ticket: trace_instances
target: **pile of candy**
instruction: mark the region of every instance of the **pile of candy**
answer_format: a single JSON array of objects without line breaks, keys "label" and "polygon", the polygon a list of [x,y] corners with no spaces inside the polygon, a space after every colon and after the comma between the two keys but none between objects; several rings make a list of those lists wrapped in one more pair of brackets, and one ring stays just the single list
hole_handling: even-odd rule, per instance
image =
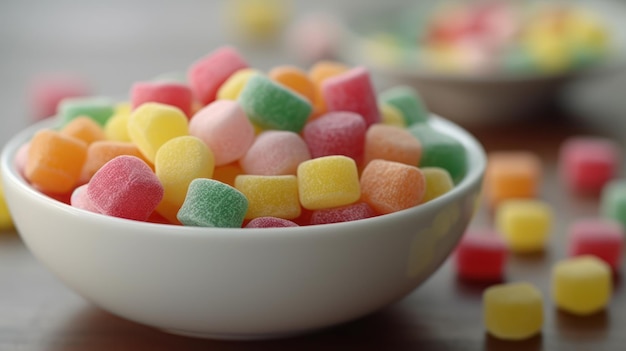
[{"label": "pile of candy", "polygon": [[481,1],[451,1],[439,2],[437,6],[421,11],[401,25],[394,23],[369,35],[366,44],[366,54],[376,62],[383,65],[414,67],[419,69],[446,73],[481,74],[503,74],[554,73],[574,70],[594,64],[607,57],[611,47],[610,31],[602,19],[590,10],[580,5],[564,2],[524,2],[501,0],[485,0]]},{"label": "pile of candy", "polygon": [[[540,332],[543,324],[543,298],[538,288],[526,282],[500,283],[505,279],[507,256],[511,253],[536,253],[547,249],[547,244],[552,228],[553,211],[551,205],[540,198],[542,167],[539,156],[529,151],[490,152],[484,183],[484,201],[494,213],[493,229],[467,231],[461,240],[454,254],[456,271],[464,280],[487,282],[491,285],[483,294],[484,319],[486,328],[495,337],[514,340],[530,338]],[[626,181],[618,178],[621,154],[618,145],[609,138],[576,136],[567,139],[561,145],[558,163],[560,177],[566,190],[577,195],[599,197],[600,207],[598,216],[578,219],[571,223],[567,233],[567,256],[552,267],[551,278],[551,296],[557,308],[575,315],[586,316],[602,310],[610,303],[614,273],[619,270],[624,249],[626,218]]]},{"label": "pile of candy", "polygon": [[250,67],[235,48],[227,46],[219,48],[192,64],[188,70],[188,82],[156,81],[136,82],[131,88],[128,102],[117,105],[108,99],[95,97],[63,100],[57,114],[58,129],[39,130],[17,155],[17,163],[26,180],[42,192],[80,208],[107,215],[141,221],[211,227],[269,227],[318,224],[348,221],[382,215],[416,206],[444,194],[463,178],[466,171],[465,149],[460,142],[431,126],[428,112],[413,89],[401,86],[377,93],[365,67],[348,67],[336,62],[318,62],[307,72],[292,66],[278,66],[265,73]]}]

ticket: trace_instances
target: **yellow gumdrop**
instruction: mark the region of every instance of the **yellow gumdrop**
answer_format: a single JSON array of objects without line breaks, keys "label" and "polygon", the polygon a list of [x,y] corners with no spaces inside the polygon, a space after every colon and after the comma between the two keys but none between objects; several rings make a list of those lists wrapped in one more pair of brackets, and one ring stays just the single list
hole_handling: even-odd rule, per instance
[{"label": "yellow gumdrop", "polygon": [[611,268],[608,264],[594,256],[579,256],[558,262],[553,268],[552,273],[552,296],[555,303],[562,310],[579,315],[589,315],[604,309],[609,302],[611,296],[612,286]]},{"label": "yellow gumdrop", "polygon": [[403,128],[407,127],[406,126],[405,120],[402,113],[399,109],[392,105],[387,103],[379,103],[379,106],[381,114],[382,123],[387,125],[391,125]]},{"label": "yellow gumdrop", "polygon": [[164,195],[156,210],[161,215],[173,223],[178,223],[177,214],[185,199],[189,185],[193,179],[200,178],[211,178],[214,170],[214,156],[212,152],[204,142],[198,138],[193,136],[179,136],[168,141],[161,146],[156,154],[155,163],[155,173],[164,187]]},{"label": "yellow gumdrop", "polygon": [[290,1],[286,0],[231,0],[227,2],[228,7],[227,12],[228,19],[238,35],[245,39],[253,41],[266,40],[271,38],[278,34],[281,29],[285,24],[291,12]]},{"label": "yellow gumdrop", "polygon": [[351,204],[359,200],[361,195],[359,179],[356,163],[353,159],[345,156],[336,155],[316,158],[301,163],[298,167],[297,171],[299,196],[302,206],[307,209],[314,210],[341,206]]},{"label": "yellow gumdrop", "polygon": [[128,103],[121,103],[116,106],[114,114],[108,119],[104,127],[104,131],[106,139],[114,141],[122,141],[127,142],[131,141],[130,137],[128,133],[128,121],[130,117],[131,111],[131,105]]},{"label": "yellow gumdrop", "polygon": [[269,216],[287,219],[293,219],[299,217],[301,213],[301,208],[298,195],[298,182],[296,176],[292,175],[267,176],[257,175],[238,175],[235,180],[235,188],[245,195],[248,200],[248,209],[244,219],[250,219]]},{"label": "yellow gumdrop", "polygon": [[179,109],[169,105],[158,103],[144,103],[132,112],[128,121],[128,132],[131,139],[148,160],[154,163],[158,149],[166,142],[176,137],[188,135],[188,120],[184,113]]},{"label": "yellow gumdrop", "polygon": [[236,100],[247,82],[253,75],[262,73],[259,70],[251,68],[245,68],[239,70],[234,73],[222,84],[218,90],[217,95],[217,99]]},{"label": "yellow gumdrop", "polygon": [[553,212],[550,206],[546,203],[540,200],[528,199],[510,199],[502,202],[496,209],[496,226],[499,232],[504,238],[508,246],[511,251],[524,253],[535,252],[543,250],[548,239],[552,224]]},{"label": "yellow gumdrop", "polygon": [[448,171],[442,168],[436,167],[423,167],[421,169],[424,176],[426,184],[424,196],[422,202],[423,203],[427,202],[440,196],[448,192],[454,187],[454,183]]},{"label": "yellow gumdrop", "polygon": [[528,39],[525,44],[530,55],[542,70],[548,72],[561,72],[571,68],[572,62],[572,56],[567,44],[562,35],[544,33],[544,34],[534,36]]},{"label": "yellow gumdrop", "polygon": [[13,228],[13,225],[10,213],[4,197],[4,192],[2,187],[2,183],[0,181],[0,231],[9,229]]},{"label": "yellow gumdrop", "polygon": [[490,334],[498,338],[508,340],[521,340],[529,338],[537,334],[541,331],[543,324],[543,299],[540,291],[534,286],[528,283],[522,282],[517,283],[499,284],[487,288],[483,294],[483,315],[485,327]]}]

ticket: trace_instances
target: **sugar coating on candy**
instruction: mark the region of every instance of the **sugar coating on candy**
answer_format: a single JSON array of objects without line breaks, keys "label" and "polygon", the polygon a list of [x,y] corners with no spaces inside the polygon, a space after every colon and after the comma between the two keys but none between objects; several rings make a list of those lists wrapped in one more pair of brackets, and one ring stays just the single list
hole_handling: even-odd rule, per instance
[{"label": "sugar coating on candy", "polygon": [[311,155],[306,143],[298,134],[288,131],[268,130],[258,135],[244,157],[239,160],[243,173],[259,175],[295,175],[299,164],[310,159]]},{"label": "sugar coating on candy", "polygon": [[530,338],[540,333],[543,326],[543,298],[541,292],[534,285],[524,282],[511,283],[494,285],[486,289],[483,294],[483,319],[486,330],[492,335],[497,338],[507,340],[522,340]]},{"label": "sugar coating on candy", "polygon": [[88,184],[87,195],[94,207],[101,213],[112,216],[141,221],[145,221],[156,208],[163,196],[163,187],[151,168],[140,158],[124,155],[115,158],[108,162],[95,173]]},{"label": "sugar coating on candy", "polygon": [[84,184],[75,188],[72,193],[70,199],[70,205],[74,207],[96,213],[100,213],[96,207],[92,203],[87,194],[87,190],[88,184]]},{"label": "sugar coating on candy", "polygon": [[157,152],[155,160],[155,173],[162,185],[164,189],[163,197],[156,210],[160,214],[172,223],[178,223],[177,214],[185,199],[189,185],[193,179],[200,178],[212,178],[215,163],[212,151],[206,146],[202,140],[193,136],[181,136],[172,139],[162,145]]},{"label": "sugar coating on candy", "polygon": [[511,251],[524,253],[525,252],[536,252],[544,249],[550,233],[552,229],[553,215],[553,211],[551,206],[542,200],[526,199],[511,199],[503,202],[496,208],[496,225],[498,232],[502,235]]},{"label": "sugar coating on candy", "polygon": [[567,139],[561,146],[559,154],[559,167],[560,175],[569,189],[575,192],[586,194],[599,194],[606,183],[616,177],[620,164],[620,153],[617,143],[608,138],[579,136]]},{"label": "sugar coating on candy", "polygon": [[429,116],[429,112],[425,107],[423,102],[417,92],[412,88],[408,86],[395,86],[397,87],[390,88],[380,93],[379,97],[379,101],[389,104],[400,110],[404,119],[405,125],[410,126],[416,123],[423,122],[427,120]]},{"label": "sugar coating on candy", "polygon": [[262,176],[264,175],[238,175],[235,180],[235,188],[245,195],[248,200],[248,209],[244,219],[251,219],[259,217],[277,217],[285,219],[293,219],[299,217],[301,213],[301,208],[298,193],[298,182],[296,176],[292,175]]},{"label": "sugar coating on candy", "polygon": [[623,226],[618,222],[610,219],[600,218],[586,218],[576,220],[570,225],[568,233],[568,256],[592,255],[601,259],[609,265],[614,271],[618,270],[621,262],[625,237]]},{"label": "sugar coating on candy", "polygon": [[556,305],[561,309],[570,313],[578,315],[589,315],[597,312],[605,308],[610,300],[612,292],[612,279],[610,266],[595,256],[589,256],[585,255],[563,260],[555,264],[552,269],[551,286],[552,297]]},{"label": "sugar coating on candy", "polygon": [[98,123],[99,125],[104,126],[109,118],[114,114],[115,108],[115,104],[111,99],[104,97],[76,97],[62,100],[59,104],[57,114],[62,126],[65,125],[74,119],[81,116],[88,116]]},{"label": "sugar coating on candy", "polygon": [[602,189],[600,200],[600,209],[599,211],[602,217],[612,219],[618,221],[622,226],[626,228],[626,180],[622,179],[615,179],[608,182]]},{"label": "sugar coating on candy", "polygon": [[334,223],[353,221],[373,217],[377,215],[376,212],[366,203],[360,202],[354,204],[332,208],[326,209],[316,210],[311,213],[310,224],[314,225]]},{"label": "sugar coating on candy", "polygon": [[24,173],[27,180],[32,184],[44,192],[57,193],[65,193],[71,191],[77,184],[81,175],[81,171],[87,155],[87,144],[78,139],[64,135],[59,132],[51,130],[40,130],[33,137],[30,142]]},{"label": "sugar coating on candy", "polygon": [[371,206],[377,213],[386,214],[413,207],[421,203],[425,190],[425,181],[424,176],[420,169],[415,166],[411,166],[397,162],[377,159],[368,163],[361,175],[360,182],[362,194],[362,200]]},{"label": "sugar coating on candy", "polygon": [[315,114],[319,115],[328,111],[324,99],[322,91],[322,83],[329,78],[343,73],[351,69],[343,63],[326,60],[315,62],[309,70],[308,75],[316,88],[315,108]]},{"label": "sugar coating on candy", "polygon": [[313,104],[316,98],[316,92],[314,83],[309,78],[307,73],[299,68],[294,66],[278,66],[273,68],[268,72],[268,76],[275,81],[285,86],[299,94]]},{"label": "sugar coating on candy", "polygon": [[254,128],[240,106],[238,102],[229,100],[217,100],[204,107],[193,116],[189,124],[189,134],[198,137],[207,145],[214,155],[215,159],[215,165],[220,166],[236,161],[245,155],[254,140],[255,136]]},{"label": "sugar coating on candy", "polygon": [[313,210],[342,206],[354,203],[359,199],[361,195],[358,172],[356,164],[354,160],[348,157],[339,155],[327,156],[313,159],[303,162],[298,166],[297,171],[298,188],[301,205],[306,209]]},{"label": "sugar coating on candy", "polygon": [[409,127],[408,131],[412,134],[419,140],[422,147],[422,153],[419,165],[421,167],[439,167],[447,169],[456,185],[463,178],[467,170],[466,150],[460,142],[452,137],[436,130],[426,123],[417,123]]},{"label": "sugar coating on candy", "polygon": [[355,67],[346,72],[340,74],[326,79],[322,84],[322,95],[328,111],[344,111],[355,112],[363,117],[368,127],[375,123],[380,122],[381,118],[376,95],[368,70],[364,67]]},{"label": "sugar coating on candy", "polygon": [[229,46],[225,46],[217,49],[192,64],[188,71],[188,80],[192,91],[195,97],[202,105],[206,105],[212,102],[216,99],[217,92],[220,87],[232,74],[241,69],[249,66],[236,49]]},{"label": "sugar coating on candy", "polygon": [[269,228],[290,227],[298,227],[299,225],[290,220],[281,218],[273,217],[258,217],[251,220],[244,228]]},{"label": "sugar coating on candy", "polygon": [[2,182],[0,182],[0,231],[12,228],[13,226],[12,218],[7,205],[4,195],[3,187],[2,186]]},{"label": "sugar coating on candy", "polygon": [[542,170],[541,160],[538,155],[528,151],[499,151],[488,154],[488,161],[487,168],[485,172],[485,191],[487,199],[491,205],[497,205],[498,203],[508,199],[527,198],[535,198],[539,192],[541,180]]},{"label": "sugar coating on candy", "polygon": [[117,104],[114,114],[107,120],[107,121],[104,127],[104,132],[108,140],[126,141],[130,142],[131,139],[128,133],[128,122],[130,118],[131,110],[131,106],[129,103]]},{"label": "sugar coating on candy", "polygon": [[237,71],[230,76],[220,87],[217,93],[217,99],[237,100],[240,94],[247,82],[252,76],[258,74],[262,74],[259,70],[251,68],[244,68]]},{"label": "sugar coating on candy", "polygon": [[144,162],[149,163],[134,143],[128,142],[101,140],[90,144],[87,150],[87,156],[81,172],[81,181],[85,183],[105,164],[109,161],[118,156],[127,155],[141,158]]},{"label": "sugar coating on candy", "polygon": [[302,135],[311,153],[311,158],[334,155],[343,155],[352,158],[359,163],[362,159],[365,145],[365,137],[367,130],[366,124],[362,117],[355,113],[349,112],[329,112],[307,123],[303,130]]},{"label": "sugar coating on candy", "polygon": [[376,124],[369,127],[365,136],[364,159],[364,163],[366,164],[375,159],[382,159],[401,163],[413,166],[417,166],[420,162],[422,151],[422,147],[420,141],[404,128],[381,124]]},{"label": "sugar coating on candy", "polygon": [[442,168],[438,167],[422,167],[421,170],[424,175],[426,186],[425,192],[422,201],[424,203],[436,198],[450,191],[454,187],[454,183],[448,171]]},{"label": "sugar coating on candy", "polygon": [[152,163],[154,163],[157,151],[164,143],[173,138],[180,136],[188,135],[188,119],[180,109],[169,105],[151,102],[143,104],[132,112],[128,122],[128,132],[131,139],[136,145],[145,157]]},{"label": "sugar coating on candy", "polygon": [[193,96],[190,88],[185,84],[173,82],[151,81],[145,82],[135,82],[131,87],[130,96],[130,100],[133,110],[146,102],[154,102],[161,103],[177,107],[189,118],[192,116],[192,104]]},{"label": "sugar coating on candy", "polygon": [[402,113],[399,109],[388,103],[382,102],[379,101],[379,105],[381,116],[381,123],[388,125],[391,125],[403,128],[406,128],[406,123],[404,117]]},{"label": "sugar coating on candy", "polygon": [[61,133],[65,135],[79,139],[83,141],[88,144],[90,144],[96,141],[103,140],[106,138],[103,127],[96,122],[92,119],[88,117],[84,116],[79,116],[71,121],[62,128]]},{"label": "sugar coating on candy", "polygon": [[497,233],[490,231],[469,230],[463,236],[456,247],[454,255],[455,261],[455,266],[458,276],[467,280],[476,281],[499,281],[504,277],[507,254],[507,247],[505,242]]},{"label": "sugar coating on candy", "polygon": [[239,96],[238,101],[248,117],[253,123],[265,129],[271,129],[286,130],[298,133],[302,130],[312,111],[312,104],[300,95],[263,75],[255,75],[250,78]]},{"label": "sugar coating on candy", "polygon": [[241,228],[248,206],[248,202],[245,196],[239,191],[233,187],[212,179],[201,178],[197,178],[190,183],[185,200],[178,213],[177,218],[183,225],[188,226],[232,228]]}]

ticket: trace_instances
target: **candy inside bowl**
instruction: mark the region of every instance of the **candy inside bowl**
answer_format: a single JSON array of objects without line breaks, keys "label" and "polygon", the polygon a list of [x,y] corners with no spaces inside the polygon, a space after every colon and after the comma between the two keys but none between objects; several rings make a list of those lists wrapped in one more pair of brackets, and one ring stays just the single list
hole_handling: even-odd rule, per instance
[{"label": "candy inside bowl", "polygon": [[626,10],[622,3],[611,1],[534,1],[520,2],[501,0],[472,1],[468,2],[445,0],[419,3],[400,2],[394,6],[387,6],[348,18],[345,28],[345,45],[338,48],[338,55],[349,62],[366,64],[372,67],[383,84],[407,84],[416,87],[431,110],[463,124],[481,124],[500,123],[535,115],[559,104],[569,88],[593,78],[601,77],[623,67],[626,40],[621,19]]},{"label": "candy inside bowl", "polygon": [[407,295],[427,279],[443,262],[456,244],[473,214],[485,165],[484,151],[478,142],[461,128],[439,117],[431,117],[432,127],[457,139],[466,148],[468,171],[462,180],[448,193],[423,205],[382,216],[350,222],[289,228],[259,229],[201,228],[149,223],[116,218],[78,209],[46,196],[28,184],[17,169],[14,161],[19,149],[39,129],[52,127],[54,121],[48,120],[32,126],[15,136],[4,148],[1,163],[5,195],[16,226],[25,243],[37,259],[72,289],[101,308],[127,319],[178,334],[227,339],[271,338],[324,328],[367,315]]}]

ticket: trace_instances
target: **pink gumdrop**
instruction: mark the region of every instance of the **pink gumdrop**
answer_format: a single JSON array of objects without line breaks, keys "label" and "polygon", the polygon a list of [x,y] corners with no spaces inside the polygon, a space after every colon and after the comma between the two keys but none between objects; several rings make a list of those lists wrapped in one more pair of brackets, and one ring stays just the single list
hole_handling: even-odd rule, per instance
[{"label": "pink gumdrop", "polygon": [[190,118],[192,114],[192,105],[193,101],[191,89],[185,84],[170,82],[137,82],[132,85],[130,95],[130,100],[133,110],[145,102],[157,102],[177,107]]},{"label": "pink gumdrop", "polygon": [[308,123],[303,130],[303,137],[310,151],[313,158],[334,155],[343,155],[352,158],[358,162],[362,159],[365,142],[365,136],[367,129],[365,122],[361,116],[352,112],[330,112]]},{"label": "pink gumdrop", "polygon": [[370,78],[369,71],[364,67],[356,67],[344,73],[326,79],[322,84],[322,94],[327,106],[328,111],[346,111],[356,113],[363,117],[366,123],[367,127],[381,120],[380,113],[377,103],[377,96]]},{"label": "pink gumdrop", "polygon": [[616,176],[619,168],[620,153],[619,148],[615,142],[607,138],[595,137],[582,137],[572,137],[566,140],[561,146],[559,156],[559,164],[561,176],[567,185],[573,192],[585,194],[596,194],[600,193],[605,184]]},{"label": "pink gumdrop", "polygon": [[19,173],[24,177],[24,172],[28,159],[28,155],[30,144],[31,143],[26,143],[21,146],[18,150],[15,157],[14,163]]},{"label": "pink gumdrop", "polygon": [[191,89],[196,98],[202,105],[206,105],[212,102],[216,99],[217,92],[220,87],[232,74],[241,69],[249,67],[248,65],[238,52],[234,48],[229,46],[225,46],[214,51],[194,63],[188,70],[188,80],[190,83]]},{"label": "pink gumdrop", "polygon": [[299,164],[311,158],[310,152],[304,140],[296,133],[289,131],[269,130],[258,135],[244,157],[239,160],[240,165],[245,174],[264,175],[295,175]]},{"label": "pink gumdrop", "polygon": [[298,227],[299,225],[289,220],[284,219],[275,217],[258,217],[251,220],[244,228],[267,228],[288,227]]},{"label": "pink gumdrop", "polygon": [[76,188],[72,193],[70,199],[70,205],[77,208],[96,213],[99,213],[98,209],[92,204],[87,194],[87,183]]},{"label": "pink gumdrop", "polygon": [[507,252],[507,248],[503,239],[496,233],[489,231],[485,232],[471,231],[467,231],[463,236],[457,246],[454,254],[457,274],[461,278],[474,281],[499,281],[503,278]]},{"label": "pink gumdrop", "polygon": [[87,191],[87,196],[97,210],[101,213],[112,216],[142,221],[146,221],[162,199],[164,191],[163,187],[158,178],[144,161],[134,156],[118,156],[105,164],[93,176],[88,184]]},{"label": "pink gumdrop", "polygon": [[355,204],[334,208],[313,211],[311,215],[310,223],[314,225],[345,222],[368,218],[376,216],[375,212],[367,203],[361,202]]},{"label": "pink gumdrop", "polygon": [[593,255],[601,259],[611,266],[613,270],[618,270],[621,260],[624,244],[624,228],[617,222],[609,219],[597,218],[579,219],[570,225],[568,239],[569,239],[568,252],[569,256],[589,255]]},{"label": "pink gumdrop", "polygon": [[218,100],[206,106],[196,113],[190,121],[189,128],[190,135],[200,138],[210,149],[213,153],[215,158],[215,166],[221,166],[236,161],[244,156],[254,141],[255,135],[254,128],[243,110],[236,101],[228,100]]},{"label": "pink gumdrop", "polygon": [[57,107],[59,102],[66,98],[78,97],[91,95],[92,93],[88,83],[84,78],[76,74],[68,73],[50,73],[52,74],[42,75],[35,78],[31,84],[29,94],[33,117],[38,120],[56,115]]}]

